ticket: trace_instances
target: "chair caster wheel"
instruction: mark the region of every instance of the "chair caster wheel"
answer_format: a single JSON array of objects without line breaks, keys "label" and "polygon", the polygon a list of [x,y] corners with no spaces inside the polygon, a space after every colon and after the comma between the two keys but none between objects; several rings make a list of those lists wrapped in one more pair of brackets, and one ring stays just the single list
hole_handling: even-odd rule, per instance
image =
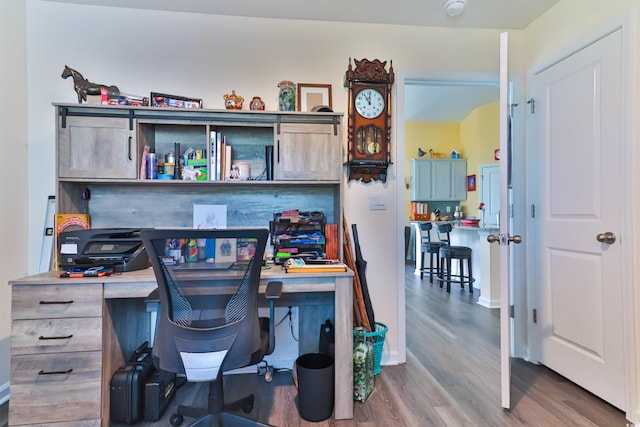
[{"label": "chair caster wheel", "polygon": [[171,426],[176,427],[180,426],[183,423],[184,419],[183,415],[179,414],[173,414],[170,418],[170,422]]},{"label": "chair caster wheel", "polygon": [[242,409],[243,411],[243,412],[247,414],[251,412],[253,409],[253,403],[245,405]]}]

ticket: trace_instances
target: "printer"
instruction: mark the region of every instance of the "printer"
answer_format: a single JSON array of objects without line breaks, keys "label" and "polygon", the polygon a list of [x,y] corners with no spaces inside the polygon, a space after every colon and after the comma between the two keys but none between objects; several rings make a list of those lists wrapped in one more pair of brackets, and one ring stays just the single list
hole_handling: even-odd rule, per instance
[{"label": "printer", "polygon": [[147,253],[143,245],[140,235],[140,229],[126,228],[107,228],[97,229],[88,229],[67,231],[60,233],[57,239],[57,243],[59,258],[59,270],[85,269],[101,266],[108,268],[113,268],[113,272],[125,272],[149,268],[150,264]]}]

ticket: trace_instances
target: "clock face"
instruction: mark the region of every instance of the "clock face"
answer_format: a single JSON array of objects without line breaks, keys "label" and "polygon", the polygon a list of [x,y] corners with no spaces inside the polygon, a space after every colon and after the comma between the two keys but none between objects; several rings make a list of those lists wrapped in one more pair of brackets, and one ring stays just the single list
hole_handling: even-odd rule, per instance
[{"label": "clock face", "polygon": [[383,95],[376,89],[367,88],[360,91],[355,98],[355,109],[363,118],[372,119],[378,117],[383,111],[385,107],[385,101]]}]

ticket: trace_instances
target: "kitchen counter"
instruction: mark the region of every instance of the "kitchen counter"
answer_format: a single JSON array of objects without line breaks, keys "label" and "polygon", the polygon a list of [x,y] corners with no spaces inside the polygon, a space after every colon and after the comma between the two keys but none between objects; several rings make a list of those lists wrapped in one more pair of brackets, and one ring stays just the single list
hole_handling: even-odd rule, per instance
[{"label": "kitchen counter", "polygon": [[[452,245],[467,246],[472,249],[472,266],[474,279],[473,288],[481,293],[477,304],[490,308],[500,308],[500,283],[499,279],[500,267],[499,245],[487,243],[488,234],[499,234],[499,229],[495,227],[478,227],[457,225],[454,220],[453,230],[451,234]],[[415,231],[415,274],[419,275],[422,267],[421,250],[421,244],[419,224],[427,221],[413,221],[412,225]],[[431,232],[431,241],[438,241],[438,235],[434,228]],[[458,263],[454,262],[452,268],[454,273],[458,272]],[[434,225],[439,222],[432,222]]]}]

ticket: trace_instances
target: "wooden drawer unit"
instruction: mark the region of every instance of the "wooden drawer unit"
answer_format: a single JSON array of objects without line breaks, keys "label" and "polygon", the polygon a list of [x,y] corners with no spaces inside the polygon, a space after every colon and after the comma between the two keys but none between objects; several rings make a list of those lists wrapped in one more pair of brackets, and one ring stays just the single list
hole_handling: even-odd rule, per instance
[{"label": "wooden drawer unit", "polygon": [[[37,354],[11,357],[11,396],[9,416],[10,424],[16,425],[99,419],[101,414],[101,384],[102,356],[100,351],[87,352],[50,354]],[[19,424],[13,421],[18,420]]]},{"label": "wooden drawer unit", "polygon": [[102,284],[67,284],[63,285],[15,285],[12,289],[12,320],[23,319],[61,318],[78,317],[100,317],[102,313]]},{"label": "wooden drawer unit", "polygon": [[102,350],[102,317],[90,318],[50,319],[16,320],[12,321],[12,355],[86,351]]},{"label": "wooden drawer unit", "polygon": [[47,425],[84,426],[99,426],[102,415],[102,357],[103,287],[101,283],[82,284],[71,281],[63,284],[14,284],[12,288],[11,369],[11,400],[9,406],[9,426]]}]

